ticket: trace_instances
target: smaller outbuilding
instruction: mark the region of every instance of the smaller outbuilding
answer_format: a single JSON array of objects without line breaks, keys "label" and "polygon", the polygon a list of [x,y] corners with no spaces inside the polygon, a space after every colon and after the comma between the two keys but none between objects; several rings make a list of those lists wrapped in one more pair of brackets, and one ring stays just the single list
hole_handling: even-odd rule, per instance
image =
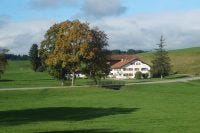
[{"label": "smaller outbuilding", "polygon": [[130,79],[135,78],[135,76],[136,72],[140,71],[143,75],[144,74],[148,73],[150,77],[150,67],[149,65],[145,63],[140,59],[137,56],[133,55],[123,54],[121,55],[113,55],[112,54],[110,63],[111,65],[111,70],[109,76],[110,78],[121,79]]}]

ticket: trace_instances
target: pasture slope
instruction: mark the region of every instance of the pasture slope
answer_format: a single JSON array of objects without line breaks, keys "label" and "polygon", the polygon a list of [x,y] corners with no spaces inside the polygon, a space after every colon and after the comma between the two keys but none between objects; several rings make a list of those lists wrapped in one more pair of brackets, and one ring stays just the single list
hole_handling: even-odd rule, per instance
[{"label": "pasture slope", "polygon": [[[188,48],[184,49],[172,50],[168,51],[169,55],[171,60],[172,66],[173,71],[181,74],[185,74],[200,75],[200,47],[195,47],[193,48]],[[153,52],[148,52],[146,53],[138,54],[138,58],[139,57],[145,62],[151,65],[151,61],[153,57]]]}]

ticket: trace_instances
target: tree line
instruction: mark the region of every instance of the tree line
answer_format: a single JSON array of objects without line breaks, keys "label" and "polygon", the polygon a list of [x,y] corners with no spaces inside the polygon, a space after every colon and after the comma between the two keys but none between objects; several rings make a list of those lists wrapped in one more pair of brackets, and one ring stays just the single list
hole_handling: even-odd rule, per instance
[{"label": "tree line", "polygon": [[115,54],[135,54],[148,52],[149,51],[139,50],[131,49],[125,50],[115,49],[110,51],[112,52],[110,53]]},{"label": "tree line", "polygon": [[29,60],[29,56],[27,55],[21,55],[9,54],[5,54],[6,59],[9,60]]}]

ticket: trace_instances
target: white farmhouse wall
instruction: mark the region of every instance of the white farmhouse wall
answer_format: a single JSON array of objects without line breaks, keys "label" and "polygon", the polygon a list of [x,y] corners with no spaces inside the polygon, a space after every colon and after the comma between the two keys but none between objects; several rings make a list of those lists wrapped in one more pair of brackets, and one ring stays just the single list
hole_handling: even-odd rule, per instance
[{"label": "white farmhouse wall", "polygon": [[150,69],[150,66],[146,64],[141,61],[137,60],[131,62],[119,69],[112,69],[109,76],[110,78],[123,79],[128,79],[135,78],[135,74],[138,70],[139,71],[143,73],[149,73]]}]

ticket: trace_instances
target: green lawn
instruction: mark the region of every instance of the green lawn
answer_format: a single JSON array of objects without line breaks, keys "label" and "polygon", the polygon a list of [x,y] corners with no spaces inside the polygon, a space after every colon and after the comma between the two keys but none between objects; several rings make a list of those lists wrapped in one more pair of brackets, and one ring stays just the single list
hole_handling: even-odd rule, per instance
[{"label": "green lawn", "polygon": [[[35,72],[30,69],[30,65],[29,61],[9,61],[9,65],[8,65],[4,75],[3,75],[1,80],[0,81],[0,88],[15,88],[34,87],[47,87],[60,86],[61,84],[61,82],[54,79],[45,72]],[[116,80],[106,79],[101,81],[102,84],[106,84],[104,83],[111,84],[117,84],[132,83],[137,82],[135,83],[142,82],[151,82],[160,80],[162,79],[156,78],[152,79],[148,79],[140,80],[135,79],[121,80]],[[94,85],[94,81],[90,79],[76,79],[75,81],[75,85],[79,86],[84,85]],[[171,76],[164,78],[167,79],[171,79],[188,77],[188,75],[171,75]],[[69,80],[68,85],[70,85],[70,81]]]},{"label": "green lawn", "polygon": [[30,65],[29,61],[9,61],[8,64],[7,68],[4,75],[2,75],[2,79],[0,81],[0,88],[14,88],[23,87],[27,87],[48,86],[56,86],[60,85],[60,82],[59,82],[48,75],[47,73],[35,72],[30,69]]},{"label": "green lawn", "polygon": [[200,133],[200,117],[199,113],[200,107],[200,80],[188,82],[182,83],[154,84],[146,85],[123,86],[120,90],[114,90],[110,89],[93,87],[87,88],[71,88],[36,90],[4,91],[0,91],[0,133],[26,133],[30,132],[39,133],[116,133]]}]

